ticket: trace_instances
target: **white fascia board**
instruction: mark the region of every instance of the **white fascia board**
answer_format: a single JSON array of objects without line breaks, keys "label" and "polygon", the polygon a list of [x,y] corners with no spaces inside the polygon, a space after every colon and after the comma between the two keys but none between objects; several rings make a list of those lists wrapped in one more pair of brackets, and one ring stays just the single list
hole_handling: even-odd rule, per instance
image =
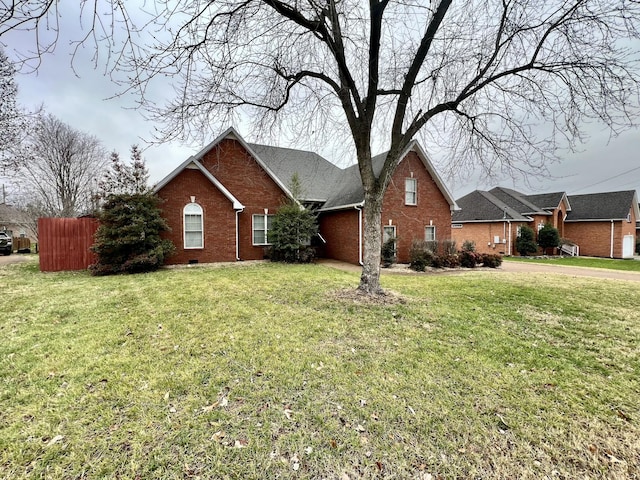
[{"label": "white fascia board", "polygon": [[155,185],[152,191],[155,194],[165,186],[171,181],[191,163],[195,160],[194,156],[191,156],[181,164],[166,176],[159,182]]},{"label": "white fascia board", "polygon": [[214,177],[194,156],[191,156],[173,171],[163,179],[154,187],[153,192],[154,194],[158,193],[161,189],[173,180],[181,172],[191,165],[193,165],[222,193],[228,200],[232,202],[234,210],[243,210],[244,206],[223,186],[221,182]]},{"label": "white fascia board", "polygon": [[232,202],[234,210],[242,210],[245,208],[243,204],[224,187],[225,186],[214,177],[198,160],[194,159],[193,162],[203,174],[206,178],[210,180],[213,185],[220,190],[223,195]]},{"label": "white fascia board", "polygon": [[416,140],[412,140],[400,157],[400,162],[404,159],[409,152],[413,150],[417,153],[426,168],[449,204],[451,211],[457,211],[461,210],[455,201],[451,193],[435,169],[427,154],[421,146]]}]

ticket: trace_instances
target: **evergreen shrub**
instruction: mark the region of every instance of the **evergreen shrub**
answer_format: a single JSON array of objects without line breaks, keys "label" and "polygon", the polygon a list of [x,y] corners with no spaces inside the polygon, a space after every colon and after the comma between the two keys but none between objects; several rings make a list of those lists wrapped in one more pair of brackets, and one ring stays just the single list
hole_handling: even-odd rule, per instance
[{"label": "evergreen shrub", "polygon": [[383,267],[387,268],[397,262],[396,238],[391,238],[383,243],[381,251],[382,263]]},{"label": "evergreen shrub", "polygon": [[148,194],[118,194],[108,196],[98,215],[100,225],[95,235],[95,242],[91,249],[97,256],[97,262],[88,268],[93,275],[105,275],[123,273],[137,273],[153,271],[163,265],[165,258],[174,252],[175,248],[171,241],[161,238],[161,233],[170,230],[159,207],[161,201],[157,196]]}]

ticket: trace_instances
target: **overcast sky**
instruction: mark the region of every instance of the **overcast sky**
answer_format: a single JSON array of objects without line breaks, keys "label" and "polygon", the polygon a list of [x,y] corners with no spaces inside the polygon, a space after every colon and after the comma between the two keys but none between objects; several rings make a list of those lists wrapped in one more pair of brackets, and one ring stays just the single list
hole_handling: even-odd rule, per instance
[{"label": "overcast sky", "polygon": [[[91,64],[89,52],[83,52],[74,62],[75,72],[71,67],[71,58],[67,38],[61,37],[55,53],[43,57],[38,73],[18,74],[16,78],[19,88],[19,102],[24,106],[32,109],[42,104],[45,110],[77,129],[95,135],[109,151],[117,150],[124,159],[129,159],[128,150],[133,143],[146,148],[144,154],[152,182],[156,183],[191,155],[199,150],[198,146],[184,146],[177,143],[147,146],[145,142],[153,137],[154,125],[133,109],[136,98],[126,97],[107,100],[121,90]],[[613,139],[602,125],[592,125],[590,138],[581,148],[581,152],[566,156],[561,163],[552,165],[550,169],[555,178],[518,180],[504,179],[498,185],[517,189],[526,193],[561,191],[573,194],[640,189],[640,130],[628,131]],[[496,185],[472,180],[465,183],[456,178],[445,180],[456,199],[474,189],[490,189]],[[33,38],[15,35],[2,38],[6,54],[12,58],[16,50],[25,51],[24,42]],[[248,142],[254,140],[241,125],[235,125]],[[167,100],[174,93],[168,83],[166,93]],[[329,152],[319,152],[332,161],[336,161]],[[295,145],[280,144],[279,146],[294,147]],[[434,163],[438,165],[438,159],[433,157]],[[221,133],[227,126],[220,126]]]}]

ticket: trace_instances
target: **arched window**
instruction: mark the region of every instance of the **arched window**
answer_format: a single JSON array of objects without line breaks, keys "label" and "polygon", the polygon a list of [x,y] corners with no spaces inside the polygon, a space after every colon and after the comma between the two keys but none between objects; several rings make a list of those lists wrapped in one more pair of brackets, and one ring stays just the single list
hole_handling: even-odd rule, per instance
[{"label": "arched window", "polygon": [[203,224],[203,209],[198,203],[190,203],[185,206],[183,211],[184,217],[184,249],[201,249],[204,247]]}]

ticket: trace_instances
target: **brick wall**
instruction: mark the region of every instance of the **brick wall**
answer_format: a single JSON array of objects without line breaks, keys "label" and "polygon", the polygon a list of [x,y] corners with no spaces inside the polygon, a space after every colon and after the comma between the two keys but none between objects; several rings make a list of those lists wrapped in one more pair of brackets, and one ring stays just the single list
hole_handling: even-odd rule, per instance
[{"label": "brick wall", "polygon": [[[607,257],[611,256],[611,221],[604,221],[602,222],[571,222],[565,223],[565,237],[576,243],[580,248],[580,255],[586,256]],[[633,235],[635,244],[635,216],[632,211],[632,222],[620,221],[613,222],[613,258],[622,258],[623,238],[626,235]]]},{"label": "brick wall", "polygon": [[[252,231],[252,215],[257,214],[264,215],[264,210],[268,209],[269,214],[274,214],[286,199],[286,195],[248,152],[235,140],[225,139],[205,155],[201,162],[245,207],[244,211],[239,215],[239,223],[240,239],[239,243],[240,259],[245,260],[258,260],[264,258],[264,246],[253,246]],[[282,181],[288,182],[289,178]]]},{"label": "brick wall", "polygon": [[[199,170],[185,169],[181,173],[158,192],[158,195],[166,201],[161,205],[163,215],[173,230],[164,236],[171,240],[176,247],[176,253],[167,259],[168,264],[183,264],[193,260],[201,263],[236,261],[235,242],[235,215],[231,201],[224,196]],[[185,249],[183,238],[183,208],[191,202],[190,196],[195,196],[195,201],[203,208],[204,249]]]},{"label": "brick wall", "polygon": [[[236,261],[236,215],[231,202],[198,170],[186,169],[158,192],[159,196],[166,200],[162,207],[164,214],[173,230],[168,236],[176,246],[178,252],[167,261],[170,263],[186,263],[190,260],[205,262]],[[264,247],[252,245],[252,215],[257,214],[263,215],[266,208],[270,214],[275,213],[286,197],[284,193],[244,148],[236,140],[224,139],[200,160],[204,167],[212,173],[246,208],[239,215],[239,256],[241,260],[264,259]],[[205,237],[204,250],[184,249],[183,238],[183,223],[182,211],[192,195],[196,197],[196,202],[203,207]]]},{"label": "brick wall", "polygon": [[[511,243],[509,243],[509,224],[505,222],[487,222],[483,223],[467,223],[461,224],[463,228],[452,228],[452,237],[456,242],[459,249],[465,241],[474,241],[477,253],[498,253],[504,255],[517,255],[515,248],[515,244],[517,237],[517,229],[519,225],[523,225],[527,223],[511,222]],[[501,244],[494,242],[496,236],[500,237]],[[503,238],[506,242],[502,243]]]},{"label": "brick wall", "polygon": [[326,258],[330,258],[354,264],[358,264],[360,260],[359,255],[359,212],[354,208],[350,209],[323,213],[319,219],[319,231],[326,243],[321,250],[320,254]]},{"label": "brick wall", "polygon": [[[411,151],[398,166],[393,176],[384,198],[382,214],[382,227],[391,225],[396,227],[398,258],[398,263],[409,263],[409,253],[413,240],[425,240],[425,226],[432,225],[436,227],[436,240],[452,239],[450,206],[435,182],[416,153]],[[410,177],[417,178],[417,205],[405,205],[405,179]]]}]

